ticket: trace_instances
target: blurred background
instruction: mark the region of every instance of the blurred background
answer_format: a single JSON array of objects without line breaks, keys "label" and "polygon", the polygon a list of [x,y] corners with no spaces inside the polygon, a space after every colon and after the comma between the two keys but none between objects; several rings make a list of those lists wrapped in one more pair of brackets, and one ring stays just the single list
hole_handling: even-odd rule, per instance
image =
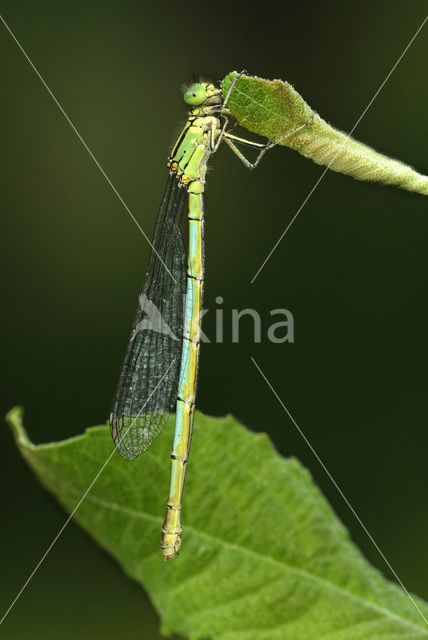
[{"label": "blurred background", "polygon": [[[283,456],[297,456],[308,469],[366,557],[390,579],[390,572],[249,359],[253,355],[408,589],[427,598],[427,360],[427,200],[421,196],[328,172],[253,285],[252,278],[324,169],[291,151],[275,147],[255,172],[249,173],[225,146],[212,160],[206,197],[206,286],[204,332],[214,338],[216,297],[223,296],[224,343],[203,344],[197,407],[212,416],[232,413],[252,430],[267,431]],[[196,72],[216,81],[232,70],[246,68],[252,75],[289,80],[322,118],[349,132],[425,18],[426,3],[363,1],[356,6],[337,1],[264,5],[262,12],[253,12],[242,2],[188,7],[180,3],[38,1],[21,3],[3,0],[2,15],[147,234],[151,231],[166,176],[165,159],[186,115],[180,88]],[[34,443],[65,439],[106,420],[150,248],[5,28],[1,26],[3,182],[2,239],[2,415],[16,403],[26,406],[25,425]],[[72,522],[58,541],[4,623],[3,638],[160,638],[157,615],[145,593]],[[1,441],[1,615],[9,605],[67,517],[59,506],[39,485],[19,455],[5,424]],[[428,28],[424,27],[354,132],[354,137],[427,173],[426,131]],[[272,309],[286,307],[295,318],[295,344],[274,345],[266,339]],[[262,317],[262,343],[253,344],[251,321],[242,320],[239,344],[231,344],[231,309],[255,308]]]}]

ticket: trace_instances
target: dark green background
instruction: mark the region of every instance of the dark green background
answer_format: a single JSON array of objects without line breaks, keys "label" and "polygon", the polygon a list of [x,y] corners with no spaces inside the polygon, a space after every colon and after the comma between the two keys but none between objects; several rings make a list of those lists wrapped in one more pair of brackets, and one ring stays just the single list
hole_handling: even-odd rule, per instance
[{"label": "dark green background", "polygon": [[[427,200],[421,196],[328,173],[253,286],[251,278],[323,170],[292,151],[275,148],[255,173],[248,172],[225,146],[213,159],[206,196],[206,306],[213,310],[215,296],[224,296],[225,327],[229,327],[231,308],[259,310],[267,330],[270,308],[287,307],[295,315],[295,345],[252,344],[249,322],[239,344],[231,344],[228,328],[223,345],[203,345],[197,408],[213,416],[231,412],[252,429],[267,431],[283,455],[295,455],[305,464],[367,558],[391,578],[386,566],[249,360],[254,356],[409,590],[428,598],[427,563],[427,289]],[[214,80],[244,66],[252,74],[289,80],[323,118],[349,132],[427,13],[425,2],[326,2],[262,4],[258,12],[243,3],[218,4],[117,2],[63,2],[3,3],[2,15],[149,236],[166,174],[165,159],[185,114],[179,88],[195,70]],[[7,32],[1,26],[3,184],[2,237],[2,415],[16,402],[26,406],[26,425],[34,442],[62,439],[105,421],[148,257],[147,244]],[[143,591],[75,525],[70,523],[2,627],[5,638],[158,638],[158,619]],[[1,613],[6,609],[67,517],[26,468],[5,426],[1,443]],[[426,139],[428,30],[425,26],[354,133],[355,137],[426,172]],[[212,311],[205,316],[204,330],[213,336],[215,318]]]}]

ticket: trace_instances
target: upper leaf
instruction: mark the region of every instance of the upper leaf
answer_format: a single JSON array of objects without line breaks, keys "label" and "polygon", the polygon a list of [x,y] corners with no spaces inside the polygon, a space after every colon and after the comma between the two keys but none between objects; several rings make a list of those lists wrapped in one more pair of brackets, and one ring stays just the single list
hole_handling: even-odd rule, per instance
[{"label": "upper leaf", "polygon": [[[253,132],[296,150],[319,164],[328,166],[334,171],[340,172],[362,180],[378,181],[422,194],[428,195],[428,177],[418,173],[408,165],[388,157],[357,141],[331,126],[313,111],[291,84],[278,80],[271,81],[256,77],[242,75],[237,80],[230,95],[227,106],[240,124]],[[237,73],[233,72],[226,76],[222,83],[223,96],[225,97]],[[284,136],[308,121],[313,116],[306,127],[282,140]]]},{"label": "upper leaf", "polygon": [[[298,461],[280,457],[266,435],[251,433],[230,417],[219,419],[197,414],[192,451],[184,500],[184,538],[181,556],[169,564],[162,561],[159,544],[164,507],[169,481],[169,461],[172,421],[149,450],[135,462],[126,462],[115,453],[77,511],[75,518],[122,566],[125,572],[144,586],[161,615],[163,631],[180,633],[191,638],[211,638],[225,640],[407,640],[428,637],[428,629],[414,605],[402,590],[371,567],[352,543],[346,531]],[[111,453],[113,445],[106,426],[90,428],[82,435],[60,443],[35,446],[28,439],[21,423],[21,410],[15,409],[8,415],[20,450],[43,484],[53,493],[69,512],[73,510]],[[428,606],[417,599],[421,611],[428,617]]]}]

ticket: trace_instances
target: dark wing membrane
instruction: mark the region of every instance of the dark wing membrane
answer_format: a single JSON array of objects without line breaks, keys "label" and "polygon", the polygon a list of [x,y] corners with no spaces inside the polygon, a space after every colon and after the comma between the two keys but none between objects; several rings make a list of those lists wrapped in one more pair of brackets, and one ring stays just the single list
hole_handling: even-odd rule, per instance
[{"label": "dark wing membrane", "polygon": [[113,440],[120,455],[126,459],[133,459],[147,449],[160,432],[169,412],[173,411],[176,400],[181,359],[184,301],[186,282],[186,252],[181,231],[186,198],[186,189],[179,186],[175,174],[170,174],[156,219],[151,251],[146,277],[122,367],[110,417],[110,423]]}]

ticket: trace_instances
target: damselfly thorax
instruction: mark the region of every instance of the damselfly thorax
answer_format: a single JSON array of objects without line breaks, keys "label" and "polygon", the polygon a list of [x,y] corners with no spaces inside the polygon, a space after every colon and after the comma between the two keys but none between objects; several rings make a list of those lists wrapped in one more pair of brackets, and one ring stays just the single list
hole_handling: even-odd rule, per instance
[{"label": "damselfly thorax", "polygon": [[181,138],[177,143],[172,151],[167,164],[172,172],[176,173],[177,178],[182,184],[187,185],[194,180],[200,179],[205,180],[207,163],[211,154],[215,148],[215,143],[220,135],[221,129],[221,124],[219,119],[213,116],[197,117],[199,116],[189,116]]}]

